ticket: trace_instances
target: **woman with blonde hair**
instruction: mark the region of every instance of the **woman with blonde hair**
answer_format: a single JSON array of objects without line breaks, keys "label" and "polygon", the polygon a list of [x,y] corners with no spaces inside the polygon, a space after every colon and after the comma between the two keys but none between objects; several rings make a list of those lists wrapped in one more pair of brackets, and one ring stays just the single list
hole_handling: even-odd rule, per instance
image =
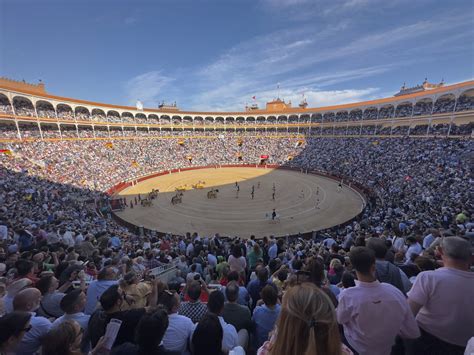
[{"label": "woman with blonde hair", "polygon": [[280,315],[277,321],[274,332],[270,340],[265,343],[258,351],[258,355],[284,355],[291,354],[314,355],[349,355],[353,353],[346,347],[341,342],[334,306],[328,296],[320,289],[311,283],[302,283],[288,289],[284,295]]}]

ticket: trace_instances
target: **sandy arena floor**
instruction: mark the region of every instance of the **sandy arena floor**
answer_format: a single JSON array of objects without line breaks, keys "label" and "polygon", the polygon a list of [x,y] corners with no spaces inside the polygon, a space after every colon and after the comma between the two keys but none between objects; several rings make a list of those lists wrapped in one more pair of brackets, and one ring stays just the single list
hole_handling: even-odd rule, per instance
[{"label": "sandy arena floor", "polygon": [[[341,191],[336,181],[315,175],[279,169],[245,168],[220,168],[195,170],[165,175],[143,181],[136,185],[121,191],[119,195],[127,198],[127,203],[139,193],[143,197],[154,188],[160,190],[158,197],[153,200],[153,206],[149,207],[136,206],[132,209],[128,207],[117,215],[133,224],[162,232],[181,234],[188,232],[197,232],[201,235],[211,235],[218,232],[222,235],[239,236],[248,238],[253,233],[257,238],[270,235],[281,236],[289,234],[303,233],[326,228],[345,222],[363,210],[364,200],[360,194],[345,185]],[[189,190],[184,192],[181,204],[171,205],[171,198],[176,194],[175,187],[186,185]],[[218,189],[217,198],[208,200],[207,193],[212,188]],[[190,187],[200,181],[204,182],[205,189],[194,189]],[[276,221],[271,220],[272,209],[276,210],[278,217]],[[275,183],[275,200],[271,199]],[[251,195],[252,185],[255,191],[253,201]],[[240,189],[238,193],[234,182],[238,182]]]}]

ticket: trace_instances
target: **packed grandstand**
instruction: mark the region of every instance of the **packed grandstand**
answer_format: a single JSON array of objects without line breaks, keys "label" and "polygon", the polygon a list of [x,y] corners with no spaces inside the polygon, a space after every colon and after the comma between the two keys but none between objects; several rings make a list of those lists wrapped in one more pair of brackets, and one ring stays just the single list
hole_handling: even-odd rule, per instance
[{"label": "packed grandstand", "polygon": [[[78,353],[148,354],[463,354],[474,333],[474,275],[471,271],[474,230],[472,195],[472,175],[474,103],[474,82],[467,82],[426,91],[368,102],[330,107],[232,113],[216,113],[146,110],[81,101],[46,94],[44,87],[3,80],[0,86],[0,313],[0,349],[2,353],[32,354],[61,354]],[[346,223],[307,236],[291,235],[284,239],[258,235],[248,239],[220,234],[200,235],[191,230],[185,235],[164,234],[123,225],[114,218],[110,203],[113,186],[157,172],[183,168],[234,164],[268,164],[321,172],[363,187],[369,202],[361,214]],[[112,336],[111,318],[121,323],[118,333]]]}]

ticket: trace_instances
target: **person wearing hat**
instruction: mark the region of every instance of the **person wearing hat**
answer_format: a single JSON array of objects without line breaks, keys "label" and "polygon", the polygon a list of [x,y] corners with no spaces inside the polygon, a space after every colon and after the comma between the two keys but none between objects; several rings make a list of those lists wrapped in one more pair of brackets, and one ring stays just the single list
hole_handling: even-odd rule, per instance
[{"label": "person wearing hat", "polygon": [[119,286],[125,296],[125,301],[122,305],[122,310],[135,309],[140,308],[147,307],[148,299],[152,292],[152,288],[150,284],[146,282],[140,282],[136,273],[132,272],[128,272],[119,282]]}]

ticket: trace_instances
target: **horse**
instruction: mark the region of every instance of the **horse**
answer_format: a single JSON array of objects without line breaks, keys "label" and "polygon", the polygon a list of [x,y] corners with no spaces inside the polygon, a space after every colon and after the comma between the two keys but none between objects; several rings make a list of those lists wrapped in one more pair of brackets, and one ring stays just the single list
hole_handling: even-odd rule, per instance
[{"label": "horse", "polygon": [[148,194],[148,198],[151,200],[155,199],[156,198],[157,198],[159,191],[159,189],[156,190],[154,189]]},{"label": "horse", "polygon": [[173,196],[171,200],[171,204],[175,205],[179,203],[182,203],[182,198],[183,194],[184,193],[180,192],[178,193],[174,196]]},{"label": "horse", "polygon": [[141,200],[141,205],[144,207],[151,207],[153,205],[153,201],[152,203],[151,199],[143,199],[145,200]]},{"label": "horse", "polygon": [[210,189],[212,190],[208,191],[207,196],[208,199],[217,198],[217,193],[220,191],[217,189]]}]

